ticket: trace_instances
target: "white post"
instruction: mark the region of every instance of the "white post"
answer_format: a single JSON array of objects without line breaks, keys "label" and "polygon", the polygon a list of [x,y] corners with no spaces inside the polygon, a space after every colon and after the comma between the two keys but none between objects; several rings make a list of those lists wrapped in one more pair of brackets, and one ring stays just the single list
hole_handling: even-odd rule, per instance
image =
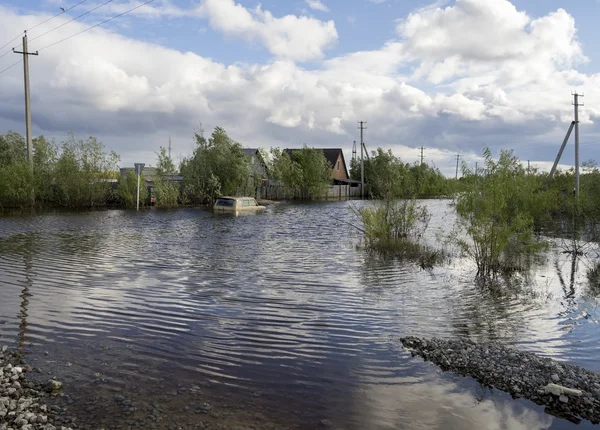
[{"label": "white post", "polygon": [[137,186],[137,210],[139,210],[139,206],[140,188],[140,178],[141,176],[138,171]]},{"label": "white post", "polygon": [[138,176],[137,187],[137,210],[139,211],[140,190],[140,182],[141,174],[145,165],[144,163],[135,163],[134,166],[135,166],[135,170]]}]

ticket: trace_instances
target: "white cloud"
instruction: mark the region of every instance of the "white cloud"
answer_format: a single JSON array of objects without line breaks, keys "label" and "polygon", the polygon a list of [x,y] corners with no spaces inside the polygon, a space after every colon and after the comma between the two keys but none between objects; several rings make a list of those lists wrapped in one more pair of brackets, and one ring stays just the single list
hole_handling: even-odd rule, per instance
[{"label": "white cloud", "polygon": [[[127,38],[98,27],[30,59],[34,125],[36,132],[58,137],[71,130],[85,135],[96,134],[123,155],[123,161],[137,160],[152,164],[154,160],[138,160],[144,154],[150,154],[171,135],[182,146],[176,151],[189,152],[192,148],[191,136],[195,125],[202,120],[208,131],[216,125],[224,126],[233,137],[248,146],[299,146],[304,142],[318,146],[342,146],[349,150],[357,136],[356,121],[365,120],[370,124],[365,136],[369,149],[392,148],[400,156],[404,148],[427,147],[431,161],[451,174],[456,152],[475,161],[485,143],[495,150],[502,147],[529,151],[526,158],[552,161],[572,117],[570,90],[585,89],[587,101],[580,114],[582,137],[600,133],[597,123],[600,113],[600,74],[584,74],[576,69],[585,60],[572,16],[562,10],[534,19],[505,0],[460,0],[448,7],[434,6],[414,12],[398,24],[401,39],[387,42],[378,49],[355,52],[324,60],[309,70],[294,61],[320,57],[337,36],[334,25],[304,17],[287,16],[276,18],[259,7],[251,11],[230,0],[205,0],[199,11],[213,29],[264,44],[275,57],[266,64],[226,65],[190,52],[182,52]],[[18,66],[0,76],[0,130],[22,124],[22,76]],[[0,40],[8,40],[45,16],[21,16],[13,10],[0,6]],[[52,33],[55,41],[84,29],[85,24],[75,22]],[[589,153],[597,147],[587,145],[581,159],[600,158]]]},{"label": "white cloud", "polygon": [[328,12],[329,8],[320,0],[305,0],[309,7],[314,10],[320,10],[318,11]]},{"label": "white cloud", "polygon": [[268,11],[262,9],[259,4],[254,10],[249,10],[232,0],[204,0],[198,9],[200,16],[207,18],[211,27],[228,35],[242,38],[263,44],[272,54],[278,57],[302,61],[320,58],[324,56],[324,51],[335,43],[338,37],[334,22],[330,20],[326,22],[304,16],[287,15],[279,18],[275,17]]}]

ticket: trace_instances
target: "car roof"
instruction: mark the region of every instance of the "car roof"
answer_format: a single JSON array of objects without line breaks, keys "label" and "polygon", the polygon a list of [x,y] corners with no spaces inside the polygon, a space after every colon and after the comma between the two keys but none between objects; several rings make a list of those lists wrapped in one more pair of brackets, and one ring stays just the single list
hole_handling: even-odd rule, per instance
[{"label": "car roof", "polygon": [[245,199],[254,199],[254,197],[238,197],[226,196],[217,197],[220,199],[230,199],[234,200]]}]

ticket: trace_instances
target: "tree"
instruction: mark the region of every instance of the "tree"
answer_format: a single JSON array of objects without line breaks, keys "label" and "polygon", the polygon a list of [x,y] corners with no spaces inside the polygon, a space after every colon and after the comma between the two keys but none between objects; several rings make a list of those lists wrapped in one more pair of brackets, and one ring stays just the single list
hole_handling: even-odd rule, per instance
[{"label": "tree", "polygon": [[310,148],[304,145],[302,149],[293,152],[293,161],[297,163],[300,173],[300,180],[299,187],[305,197],[315,198],[323,196],[327,190],[327,188],[331,181],[331,171],[332,167],[327,160],[322,150],[315,148]]},{"label": "tree", "polygon": [[17,133],[10,131],[4,135],[0,135],[0,207],[23,207],[31,204],[31,192],[33,184],[27,159],[26,146],[24,138]]},{"label": "tree", "polygon": [[33,139],[34,157],[34,183],[36,198],[37,202],[43,206],[53,204],[55,200],[55,191],[54,186],[55,170],[58,154],[58,148],[54,141],[48,141],[42,135]]},{"label": "tree", "polygon": [[200,203],[212,203],[220,195],[232,195],[247,194],[255,190],[250,190],[252,177],[248,160],[243,152],[241,144],[231,139],[223,128],[216,127],[208,140],[204,136],[201,126],[195,134],[196,144],[193,155],[189,158],[184,160],[181,168],[184,179],[185,194],[192,201]]},{"label": "tree", "polygon": [[161,146],[160,151],[157,155],[158,158],[156,167],[158,176],[154,189],[156,197],[156,203],[157,207],[170,208],[177,206],[180,192],[180,187],[169,178],[175,174],[175,166],[171,158],[167,153],[167,149]]},{"label": "tree", "polygon": [[527,175],[520,161],[513,155],[512,151],[501,151],[498,161],[494,160],[490,151],[488,147],[484,151],[485,164],[483,176],[472,176],[464,164],[463,169],[464,176],[469,179],[465,184],[463,192],[459,193],[455,200],[459,223],[470,239],[456,238],[456,242],[461,246],[464,251],[474,259],[478,269],[478,276],[485,278],[492,277],[501,272],[510,272],[524,269],[521,257],[529,255],[538,250],[543,244],[537,243],[534,236],[534,225],[548,215],[551,204],[550,193],[535,185],[536,177],[532,175]]},{"label": "tree", "polygon": [[271,148],[271,161],[269,165],[269,170],[271,178],[282,183],[287,193],[294,193],[301,187],[302,177],[302,173],[299,164],[291,159],[289,153],[278,148]]},{"label": "tree", "polygon": [[[128,170],[125,176],[120,177],[117,188],[117,196],[120,206],[130,209],[136,208],[137,204],[137,194],[138,178],[136,172],[133,170]],[[143,196],[143,187],[140,191],[140,205],[144,207],[146,200]],[[144,183],[143,174],[140,179],[140,184]]]},{"label": "tree", "polygon": [[56,200],[59,204],[69,207],[93,207],[105,205],[110,193],[112,184],[108,181],[114,177],[119,157],[114,151],[106,154],[103,144],[94,137],[90,137],[86,140],[76,140],[71,134],[68,139],[62,143],[61,153],[57,161],[55,170]]}]

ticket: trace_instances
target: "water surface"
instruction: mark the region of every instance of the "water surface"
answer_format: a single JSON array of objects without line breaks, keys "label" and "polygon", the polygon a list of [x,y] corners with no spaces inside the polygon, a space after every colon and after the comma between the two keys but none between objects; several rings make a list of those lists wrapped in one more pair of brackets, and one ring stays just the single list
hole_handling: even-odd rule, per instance
[{"label": "water surface", "polygon": [[[193,428],[201,421],[209,425],[306,428],[318,427],[329,421],[334,427],[381,429],[575,428],[574,424],[543,412],[543,408],[494,390],[486,390],[469,379],[446,374],[403,351],[398,338],[405,335],[499,339],[517,347],[600,371],[597,300],[589,294],[586,272],[592,263],[563,253],[563,243],[557,240],[517,291],[495,294],[473,283],[474,267],[467,259],[455,257],[449,264],[427,271],[412,263],[380,258],[358,249],[359,233],[346,222],[357,223],[346,202],[270,206],[265,213],[232,217],[195,209],[40,214],[35,216],[0,218],[0,343],[21,347],[31,363],[65,382],[65,397],[58,400],[88,428],[128,426]],[[449,232],[455,218],[448,201],[428,201],[432,216],[427,241],[442,247],[438,234]],[[158,405],[162,421],[147,421]],[[584,421],[577,428],[592,426]],[[211,410],[200,410],[206,402]]]}]

